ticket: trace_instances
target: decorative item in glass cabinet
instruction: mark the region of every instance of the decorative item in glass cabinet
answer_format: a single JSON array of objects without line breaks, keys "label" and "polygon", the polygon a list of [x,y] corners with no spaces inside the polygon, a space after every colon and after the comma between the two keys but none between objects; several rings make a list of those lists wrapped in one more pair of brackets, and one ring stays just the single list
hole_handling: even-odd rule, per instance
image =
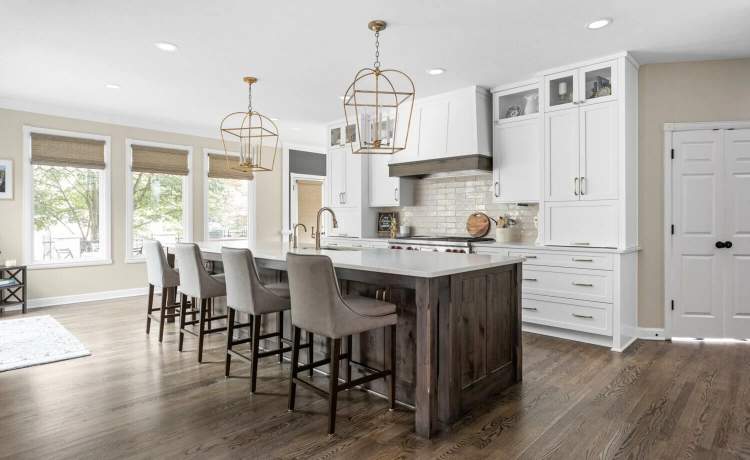
[{"label": "decorative item in glass cabinet", "polygon": [[[244,82],[248,84],[248,111],[231,113],[222,120],[220,128],[221,136],[228,168],[245,173],[248,179],[252,180],[256,171],[272,171],[275,165],[275,161],[278,151],[278,130],[276,124],[268,117],[254,110],[252,103],[252,85],[259,80],[254,77],[248,76],[243,78]],[[235,150],[230,142],[239,142],[239,161],[236,155],[230,154]]]},{"label": "decorative item in glass cabinet", "polygon": [[516,105],[511,105],[513,106],[508,107],[507,112],[506,110],[505,118],[511,118],[520,116],[523,114],[521,109],[520,106]]},{"label": "decorative item in glass cabinet", "polygon": [[523,111],[523,115],[528,115],[538,113],[538,93],[531,93],[533,94],[528,94],[524,96],[525,103]]},{"label": "decorative item in glass cabinet", "polygon": [[572,93],[569,93],[567,81],[561,81],[558,85],[558,99],[561,103],[568,102],[572,102]]},{"label": "decorative item in glass cabinet", "polygon": [[356,126],[356,135],[360,142],[351,144],[353,153],[366,154],[394,154],[404,149],[407,145],[415,94],[413,80],[403,72],[395,69],[381,69],[379,42],[380,32],[386,29],[386,23],[381,20],[372,20],[367,27],[375,33],[375,60],[372,68],[364,68],[358,71],[353,81],[348,88],[344,97],[344,110],[347,125],[351,123]]}]

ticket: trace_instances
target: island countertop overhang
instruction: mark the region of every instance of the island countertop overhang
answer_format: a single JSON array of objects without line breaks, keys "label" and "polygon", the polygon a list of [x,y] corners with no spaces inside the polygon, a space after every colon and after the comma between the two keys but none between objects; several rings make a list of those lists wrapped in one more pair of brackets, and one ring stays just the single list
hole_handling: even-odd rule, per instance
[{"label": "island countertop overhang", "polygon": [[523,258],[497,255],[462,254],[433,252],[420,252],[375,248],[359,248],[355,250],[337,250],[300,248],[294,249],[282,244],[251,244],[244,240],[225,240],[221,241],[202,241],[196,242],[204,255],[216,254],[218,261],[222,247],[245,248],[252,250],[255,258],[273,261],[285,261],[287,252],[302,254],[321,254],[330,257],[335,268],[365,271],[394,275],[400,275],[419,278],[434,278],[505,266],[524,262]]}]

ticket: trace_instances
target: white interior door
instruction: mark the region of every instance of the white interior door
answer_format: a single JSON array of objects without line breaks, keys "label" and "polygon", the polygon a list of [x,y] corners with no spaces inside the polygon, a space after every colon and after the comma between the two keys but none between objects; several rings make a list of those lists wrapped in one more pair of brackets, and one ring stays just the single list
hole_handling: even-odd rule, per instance
[{"label": "white interior door", "polygon": [[673,144],[675,155],[672,165],[672,222],[675,226],[671,242],[671,290],[674,301],[674,309],[672,313],[672,337],[724,337],[724,252],[716,247],[716,242],[725,239],[723,234],[725,202],[723,175],[722,132],[717,130],[680,131],[673,134]]},{"label": "white interior door", "polygon": [[725,194],[726,224],[723,238],[731,243],[731,247],[722,249],[726,260],[725,336],[735,338],[750,338],[750,129],[739,129],[737,130],[725,130],[723,134],[725,177]]}]

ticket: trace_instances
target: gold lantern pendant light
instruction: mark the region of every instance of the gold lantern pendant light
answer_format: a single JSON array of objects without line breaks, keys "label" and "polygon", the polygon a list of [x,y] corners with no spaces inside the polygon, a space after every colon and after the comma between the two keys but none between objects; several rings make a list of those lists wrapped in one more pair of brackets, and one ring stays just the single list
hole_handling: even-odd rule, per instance
[{"label": "gold lantern pendant light", "polygon": [[380,32],[386,29],[387,23],[381,20],[372,20],[367,27],[375,33],[375,60],[372,68],[364,68],[358,71],[353,81],[346,91],[344,98],[344,109],[347,126],[354,122],[359,143],[352,142],[352,152],[362,154],[394,154],[404,149],[407,145],[415,94],[413,80],[403,72],[393,69],[381,69],[379,46]]},{"label": "gold lantern pendant light", "polygon": [[[243,78],[244,82],[248,84],[248,107],[246,112],[232,112],[222,120],[220,128],[227,164],[230,169],[246,173],[249,179],[253,179],[255,171],[273,171],[278,148],[278,130],[276,124],[269,118],[253,109],[252,102],[252,85],[258,81],[256,77],[248,76]],[[240,146],[239,157],[231,153],[233,142],[238,142]]]}]

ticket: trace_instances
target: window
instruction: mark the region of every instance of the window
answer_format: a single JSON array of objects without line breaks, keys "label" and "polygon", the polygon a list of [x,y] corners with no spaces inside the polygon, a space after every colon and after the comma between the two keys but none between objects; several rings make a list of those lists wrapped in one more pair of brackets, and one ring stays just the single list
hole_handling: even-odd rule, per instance
[{"label": "window", "polygon": [[224,239],[254,239],[254,209],[253,202],[255,181],[249,181],[246,174],[231,169],[232,161],[228,161],[223,152],[205,150],[207,176],[205,184],[205,209],[204,228],[205,238],[213,240]]},{"label": "window", "polygon": [[24,127],[24,183],[25,191],[24,210],[26,227],[25,258],[32,267],[51,267],[111,263],[110,238],[110,192],[109,137],[28,127]]},{"label": "window", "polygon": [[161,144],[131,140],[127,140],[128,163],[129,167],[127,181],[127,217],[126,228],[127,260],[142,260],[143,239],[157,239],[163,244],[170,244],[191,239],[190,216],[191,204],[189,163],[190,164],[191,147]]}]

